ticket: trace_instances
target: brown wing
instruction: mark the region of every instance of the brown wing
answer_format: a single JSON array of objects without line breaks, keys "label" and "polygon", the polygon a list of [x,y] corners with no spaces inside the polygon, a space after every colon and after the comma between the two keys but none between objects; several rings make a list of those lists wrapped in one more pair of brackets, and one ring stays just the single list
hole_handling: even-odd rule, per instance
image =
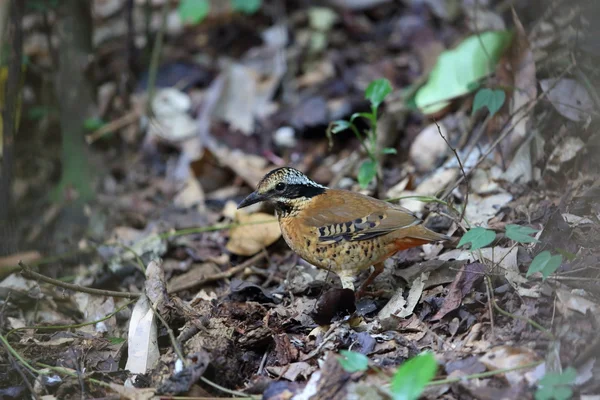
[{"label": "brown wing", "polygon": [[352,241],[363,240],[386,234],[396,230],[413,226],[421,222],[412,212],[404,208],[395,206],[383,201],[368,197],[359,193],[342,190],[329,189],[324,195],[315,197],[310,207],[304,211],[302,216],[306,225],[316,227],[320,242],[324,244],[338,242],[343,240]]}]

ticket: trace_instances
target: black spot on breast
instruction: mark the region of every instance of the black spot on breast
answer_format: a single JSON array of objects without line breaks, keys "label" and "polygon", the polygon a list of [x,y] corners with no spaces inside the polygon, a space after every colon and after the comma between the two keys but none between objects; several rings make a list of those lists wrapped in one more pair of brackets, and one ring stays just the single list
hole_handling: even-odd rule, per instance
[{"label": "black spot on breast", "polygon": [[359,224],[362,222],[362,218],[358,218],[354,220],[354,223]]},{"label": "black spot on breast", "polygon": [[348,256],[350,254],[350,250],[346,250],[345,254],[346,253]]},{"label": "black spot on breast", "polygon": [[306,245],[309,246],[311,245],[311,243],[310,239],[306,239]]},{"label": "black spot on breast", "polygon": [[377,217],[381,220],[385,217],[383,216],[385,215],[381,214]]}]

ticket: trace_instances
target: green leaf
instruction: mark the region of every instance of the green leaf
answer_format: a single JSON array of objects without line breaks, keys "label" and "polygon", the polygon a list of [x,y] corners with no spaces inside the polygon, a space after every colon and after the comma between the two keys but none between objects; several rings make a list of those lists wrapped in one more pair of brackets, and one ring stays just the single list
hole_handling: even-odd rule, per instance
[{"label": "green leaf", "polygon": [[377,108],[383,101],[388,94],[391,93],[392,89],[390,82],[386,79],[383,78],[372,81],[368,86],[365,92],[365,98],[370,101],[372,107]]},{"label": "green leaf", "polygon": [[257,12],[261,8],[262,4],[262,0],[231,0],[231,5],[233,10],[247,14],[251,15]]},{"label": "green leaf", "polygon": [[358,113],[353,113],[350,118],[351,123],[352,122],[358,118],[362,117],[363,118],[367,119],[368,121],[372,121],[374,117],[372,113],[364,112],[356,112]]},{"label": "green leaf", "polygon": [[536,256],[533,260],[526,274],[526,278],[537,272],[541,272],[543,276],[544,280],[561,266],[562,262],[562,255],[554,255],[553,257],[549,251],[543,251]]},{"label": "green leaf", "polygon": [[84,120],[84,128],[89,131],[94,131],[100,128],[105,125],[105,122],[100,118],[88,118]]},{"label": "green leaf", "polygon": [[30,108],[29,109],[27,113],[27,118],[34,121],[37,121],[42,119],[54,112],[55,111],[51,108],[46,106],[34,106]]},{"label": "green leaf", "polygon": [[181,0],[178,7],[178,12],[180,17],[184,23],[199,24],[208,14],[210,9],[210,5],[209,0]]},{"label": "green leaf", "polygon": [[496,233],[494,231],[490,230],[480,227],[476,227],[471,229],[463,235],[457,247],[459,247],[468,243],[471,243],[471,250],[479,249],[493,242],[496,237]]},{"label": "green leaf", "polygon": [[397,150],[395,148],[391,148],[387,147],[383,149],[382,148],[381,154],[397,154]]},{"label": "green leaf", "polygon": [[124,342],[125,342],[126,339],[125,338],[113,337],[109,337],[108,340],[111,344],[120,344]]},{"label": "green leaf", "polygon": [[477,111],[483,107],[487,107],[489,111],[490,117],[494,115],[501,108],[504,103],[505,99],[505,92],[502,90],[493,90],[486,88],[481,88],[476,94],[473,103],[472,116]]},{"label": "green leaf", "polygon": [[336,134],[347,129],[349,129],[352,127],[352,123],[348,121],[344,120],[337,120],[332,122],[331,132],[335,134]]},{"label": "green leaf", "polygon": [[346,350],[342,350],[339,352],[341,356],[338,360],[340,364],[344,370],[351,373],[361,371],[367,370],[368,366],[368,358],[364,355],[360,353]]},{"label": "green leaf", "polygon": [[529,235],[533,234],[539,231],[529,227],[510,224],[508,225],[506,225],[506,236],[510,239],[515,241],[519,243],[534,243],[539,241]]},{"label": "green leaf", "polygon": [[473,84],[493,72],[496,64],[512,40],[513,34],[509,31],[489,31],[476,35],[472,35],[461,42],[456,48],[445,51],[441,54],[431,72],[427,83],[418,90],[415,96],[416,105],[424,113],[429,114],[434,113],[446,107],[451,99],[470,93],[473,89]]},{"label": "green leaf", "polygon": [[568,400],[572,395],[572,391],[569,385],[573,384],[577,376],[575,368],[569,367],[562,374],[554,373],[546,373],[542,379],[538,382],[538,388],[535,393],[535,400]]},{"label": "green leaf", "polygon": [[425,352],[405,362],[396,372],[391,382],[391,391],[394,400],[414,400],[418,399],[424,388],[435,376],[437,369],[437,363],[434,356],[431,352]]},{"label": "green leaf", "polygon": [[365,189],[376,175],[377,173],[377,163],[374,161],[369,159],[364,161],[359,168],[358,174],[357,178],[361,188]]}]

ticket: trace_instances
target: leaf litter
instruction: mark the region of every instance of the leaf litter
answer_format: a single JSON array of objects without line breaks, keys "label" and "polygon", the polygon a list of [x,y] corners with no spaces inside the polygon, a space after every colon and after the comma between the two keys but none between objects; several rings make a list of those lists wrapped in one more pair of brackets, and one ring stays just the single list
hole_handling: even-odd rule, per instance
[{"label": "leaf litter", "polygon": [[[65,205],[39,207],[39,192],[48,190],[59,149],[17,139],[17,185],[23,225],[6,231],[28,245],[1,247],[2,335],[22,360],[6,356],[0,383],[16,393],[33,392],[63,398],[106,397],[116,393],[124,398],[151,398],[160,394],[204,397],[239,394],[278,398],[418,398],[542,398],[598,395],[597,335],[599,206],[597,184],[597,108],[593,55],[577,53],[577,66],[556,62],[552,53],[574,45],[581,9],[565,12],[560,2],[533,17],[520,5],[509,11],[492,2],[407,2],[401,7],[392,1],[332,1],[315,8],[292,2],[283,10],[266,0],[247,13],[209,0],[207,9],[169,9],[162,0],[144,5],[132,1],[134,26],[144,26],[143,12],[149,13],[149,36],[122,28],[129,1],[94,2],[96,32],[97,84],[106,84],[100,100],[101,120],[115,122],[109,135],[96,136],[90,146],[106,168],[95,203],[88,204],[84,214],[93,222],[88,232],[66,238],[77,254],[52,261],[65,242],[59,234]],[[452,242],[407,250],[391,257],[373,287],[380,294],[357,301],[333,273],[316,269],[288,250],[271,209],[258,205],[238,213],[234,208],[268,170],[285,165],[295,166],[323,184],[399,200],[437,230],[454,235]],[[391,92],[380,106],[381,148],[388,148],[371,166],[381,174],[375,185],[360,186],[361,145],[350,131],[337,133],[330,144],[324,132],[331,121],[369,110],[364,90],[381,77],[391,82]],[[154,82],[121,63],[127,42],[149,51],[160,28],[167,32]],[[33,65],[52,66],[52,40],[32,45],[43,33],[43,14],[31,9],[26,16],[26,52]],[[138,299],[132,304],[108,293],[98,295],[27,279],[15,272],[18,261],[37,266],[42,275],[71,279],[81,286],[134,294]],[[49,363],[61,380],[23,378],[24,359],[40,370]],[[29,128],[49,142],[56,121],[49,111]],[[26,112],[46,97],[28,77]],[[121,84],[126,75],[138,89],[132,92]],[[74,386],[67,372],[83,377]],[[456,53],[460,63],[443,64]],[[157,25],[166,9],[167,25]],[[61,15],[47,9],[52,21]]]}]

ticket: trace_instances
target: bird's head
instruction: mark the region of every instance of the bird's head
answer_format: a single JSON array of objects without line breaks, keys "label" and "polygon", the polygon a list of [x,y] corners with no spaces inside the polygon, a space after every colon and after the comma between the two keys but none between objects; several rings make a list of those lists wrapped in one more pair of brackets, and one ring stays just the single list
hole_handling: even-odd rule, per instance
[{"label": "bird's head", "polygon": [[257,186],[256,190],[248,196],[239,204],[238,209],[260,202],[265,201],[273,203],[278,210],[286,213],[309,200],[313,197],[324,193],[327,188],[313,181],[301,172],[293,168],[283,167],[271,171],[263,177]]}]

